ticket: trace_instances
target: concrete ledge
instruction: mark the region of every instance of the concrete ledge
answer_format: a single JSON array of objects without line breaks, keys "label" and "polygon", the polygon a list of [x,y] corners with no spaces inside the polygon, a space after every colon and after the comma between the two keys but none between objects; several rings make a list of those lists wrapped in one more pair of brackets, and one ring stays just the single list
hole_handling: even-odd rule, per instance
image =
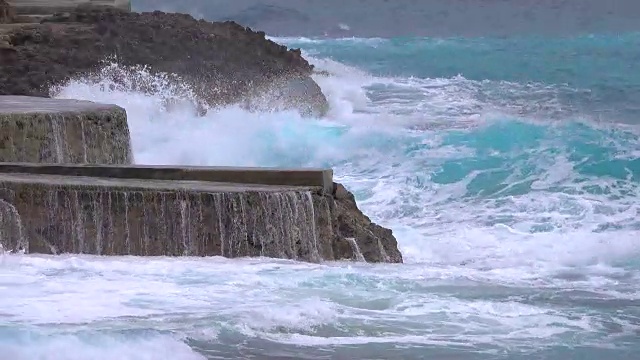
[{"label": "concrete ledge", "polygon": [[[231,183],[190,180],[173,180],[143,179],[73,176],[43,174],[5,173],[0,173],[0,183],[27,186],[43,186],[69,190],[76,190],[84,188],[90,188],[94,190],[107,189],[123,191],[181,192],[226,193],[258,192],[263,193],[294,191],[310,191],[312,187],[278,185],[249,184]],[[0,188],[0,198],[5,197],[6,188]]]},{"label": "concrete ledge", "polygon": [[131,11],[131,0],[7,0],[8,3],[14,7],[17,14],[20,15],[48,15],[60,12],[66,12],[71,11],[80,5],[86,5],[109,6],[128,11]]},{"label": "concrete ledge", "polygon": [[0,97],[0,115],[29,114],[53,114],[80,113],[89,111],[94,112],[104,112],[113,111],[117,106],[109,104],[105,104],[82,100],[70,99],[58,99],[39,97],[12,95],[4,95]]},{"label": "concrete ledge", "polygon": [[0,174],[0,242],[5,250],[47,254],[76,253],[104,255],[167,256],[204,256],[245,257],[265,256],[315,262],[333,258],[331,252],[325,253],[325,249],[330,249],[334,236],[319,237],[327,227],[329,211],[314,212],[314,199],[321,198],[328,202],[328,197],[316,195],[311,188],[217,183],[211,182],[103,178],[32,174]]},{"label": "concrete ledge", "polygon": [[333,169],[298,169],[264,168],[212,167],[182,167],[135,165],[105,165],[83,164],[48,164],[26,163],[12,163],[0,162],[0,174],[31,174],[121,179],[195,181],[240,184],[266,185],[300,187],[314,187],[321,188],[325,194],[331,194],[333,190]]},{"label": "concrete ledge", "polygon": [[132,164],[132,158],[129,132],[125,110],[119,106],[69,99],[54,99],[38,97],[16,96],[0,96],[0,162],[68,163],[121,164]]}]

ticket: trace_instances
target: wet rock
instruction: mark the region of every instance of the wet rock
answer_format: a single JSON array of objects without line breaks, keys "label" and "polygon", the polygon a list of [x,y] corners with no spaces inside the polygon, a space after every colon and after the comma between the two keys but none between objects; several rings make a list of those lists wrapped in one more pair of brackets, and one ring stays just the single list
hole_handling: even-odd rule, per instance
[{"label": "wet rock", "polygon": [[110,59],[125,67],[146,66],[151,72],[174,74],[176,81],[189,84],[196,102],[212,107],[241,103],[251,106],[260,102],[263,88],[280,95],[278,106],[298,109],[305,115],[323,114],[328,108],[326,99],[310,76],[314,68],[300,54],[265,38],[264,32],[257,32],[231,21],[217,23],[194,19],[190,15],[160,12],[132,13],[113,8],[80,5],[75,11],[55,14],[46,18],[39,24],[32,24],[7,31],[9,42],[16,52],[15,61],[0,60],[0,95],[50,96],[53,88],[73,78],[97,76],[99,69]]},{"label": "wet rock", "polygon": [[243,104],[245,108],[256,111],[267,111],[293,109],[297,109],[304,116],[320,117],[328,111],[328,104],[325,99],[314,95],[322,92],[320,87],[314,80],[307,76],[299,76],[280,79],[267,83],[260,87],[255,88],[251,96],[247,97],[245,103]]},{"label": "wet rock", "polygon": [[398,247],[397,241],[391,230],[374,223],[359,209],[356,203],[354,195],[341,184],[335,182],[334,187],[333,198],[336,227],[339,239],[334,240],[334,257],[337,259],[355,259],[356,255],[353,248],[349,243],[348,238],[354,239],[364,259],[368,262],[381,262],[402,263],[403,259]]}]

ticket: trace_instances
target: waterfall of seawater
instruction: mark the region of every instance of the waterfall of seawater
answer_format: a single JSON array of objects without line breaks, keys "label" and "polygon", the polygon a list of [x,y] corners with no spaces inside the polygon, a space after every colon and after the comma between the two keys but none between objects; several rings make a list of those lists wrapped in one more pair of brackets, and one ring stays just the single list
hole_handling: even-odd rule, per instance
[{"label": "waterfall of seawater", "polygon": [[352,248],[354,256],[357,261],[365,261],[364,257],[355,239],[356,238],[346,238],[347,242],[348,241]]},{"label": "waterfall of seawater", "polygon": [[128,128],[123,112],[115,108],[112,112],[106,110],[102,113],[29,114],[17,115],[0,120],[4,145],[0,151],[0,161],[9,162],[60,163],[126,164],[131,164],[133,159]]},{"label": "waterfall of seawater", "polygon": [[[51,120],[51,136],[53,136],[53,144],[55,155],[55,159],[57,163],[63,163],[67,162],[68,154],[68,145],[66,141],[66,123],[65,119],[61,116],[53,116]],[[84,143],[84,136],[82,140]]]},{"label": "waterfall of seawater", "polygon": [[4,200],[0,199],[0,252],[11,252],[15,251],[20,252],[28,252],[28,243],[24,235],[24,229],[20,215],[15,207],[10,203]]},{"label": "waterfall of seawater", "polygon": [[[227,257],[261,256],[293,259],[318,262],[323,258],[320,254],[313,197],[309,191],[207,193],[203,192],[128,191],[121,188],[105,189],[92,188],[85,190],[47,188],[44,194],[38,190],[30,194],[33,211],[24,218],[28,227],[36,229],[41,237],[31,245],[34,252],[67,253],[81,253],[105,255],[139,255],[210,256],[215,255]],[[37,213],[46,214],[44,218]],[[12,212],[4,210],[3,214]]]}]

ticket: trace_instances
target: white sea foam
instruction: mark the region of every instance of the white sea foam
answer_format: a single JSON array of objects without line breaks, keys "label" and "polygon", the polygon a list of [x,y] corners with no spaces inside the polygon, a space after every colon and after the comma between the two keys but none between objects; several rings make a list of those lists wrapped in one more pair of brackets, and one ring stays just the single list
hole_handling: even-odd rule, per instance
[{"label": "white sea foam", "polygon": [[4,359],[21,360],[84,360],[88,359],[105,360],[121,359],[126,360],[202,360],[207,358],[194,351],[183,342],[168,335],[140,336],[131,336],[126,334],[106,336],[92,335],[85,336],[72,334],[64,335],[35,336],[27,334],[14,336],[10,341],[3,341],[0,334],[0,346],[2,346],[2,355]]}]

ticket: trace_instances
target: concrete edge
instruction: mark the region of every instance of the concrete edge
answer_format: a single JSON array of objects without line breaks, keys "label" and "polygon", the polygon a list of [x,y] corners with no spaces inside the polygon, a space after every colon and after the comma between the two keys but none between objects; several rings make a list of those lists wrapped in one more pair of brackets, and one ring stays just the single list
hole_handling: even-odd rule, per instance
[{"label": "concrete edge", "polygon": [[131,0],[8,0],[9,5],[13,7],[17,15],[50,15],[56,13],[73,11],[79,6],[107,6],[117,8],[126,11],[131,11]]},{"label": "concrete edge", "polygon": [[19,115],[33,116],[47,114],[52,115],[67,114],[90,113],[109,112],[118,111],[126,114],[126,110],[122,107],[114,104],[103,103],[85,100],[71,99],[62,99],[43,97],[37,97],[17,95],[0,95],[0,115],[8,118]]},{"label": "concrete edge", "polygon": [[84,164],[50,164],[28,163],[14,163],[0,162],[0,173],[13,174],[29,174],[75,176],[98,178],[165,180],[216,182],[221,183],[312,187],[322,188],[324,194],[333,194],[333,169],[302,168],[298,169],[275,168],[225,167],[194,167],[135,165],[106,165]]}]

